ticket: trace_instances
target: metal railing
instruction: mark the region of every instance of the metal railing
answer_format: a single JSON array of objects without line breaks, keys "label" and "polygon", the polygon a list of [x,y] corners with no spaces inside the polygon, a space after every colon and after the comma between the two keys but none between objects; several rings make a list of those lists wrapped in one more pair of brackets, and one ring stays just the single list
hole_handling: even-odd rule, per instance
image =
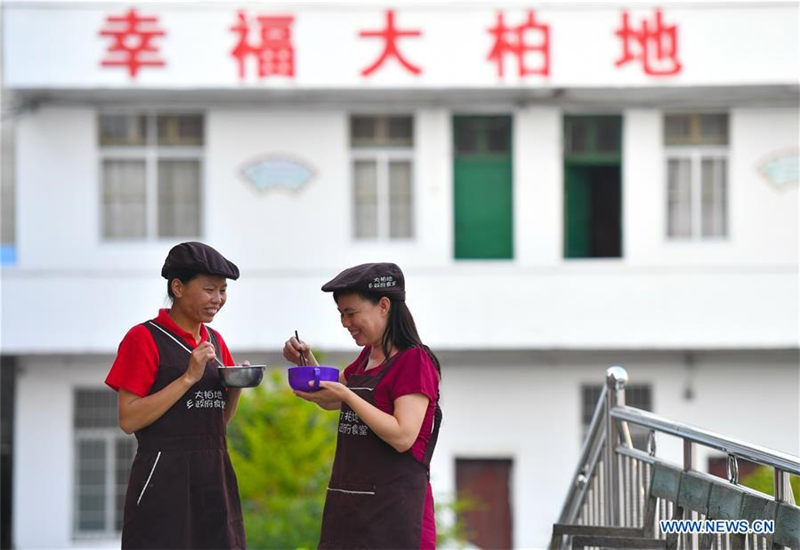
[{"label": "metal railing", "polygon": [[[656,463],[667,464],[656,457],[656,433],[677,437],[683,441],[683,464],[676,469],[696,473],[695,463],[697,444],[727,454],[728,488],[737,494],[755,494],[778,503],[795,504],[788,475],[800,475],[800,459],[795,456],[723,436],[704,429],[671,420],[625,405],[625,387],[629,377],[623,367],[615,366],[606,370],[606,381],[595,408],[565,502],[557,524],[637,528],[657,538],[670,538],[652,527],[660,520],[681,517],[688,519],[706,519],[705,514],[691,509],[684,510],[669,499],[653,499],[647,518],[645,512],[649,501],[652,470]],[[697,534],[682,536],[667,547],[696,548],[715,543],[715,548],[760,548],[774,543],[770,537],[754,535],[735,540],[729,535],[704,539]],[[738,484],[738,459],[745,460],[773,468],[774,496],[756,492]],[[628,423],[649,429],[646,451],[634,449]],[[564,548],[569,542],[568,536],[560,540]]]}]

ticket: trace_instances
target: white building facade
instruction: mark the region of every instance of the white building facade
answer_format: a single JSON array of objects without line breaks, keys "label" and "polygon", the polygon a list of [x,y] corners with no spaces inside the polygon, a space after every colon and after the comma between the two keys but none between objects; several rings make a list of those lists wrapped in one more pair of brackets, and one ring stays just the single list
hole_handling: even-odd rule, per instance
[{"label": "white building facade", "polygon": [[[3,5],[4,83],[13,131],[13,199],[2,208],[13,220],[13,239],[3,238],[1,355],[13,387],[13,430],[10,534],[17,549],[118,545],[117,469],[132,453],[120,431],[92,414],[114,414],[114,395],[102,384],[122,335],[164,305],[165,285],[158,272],[169,247],[184,240],[206,241],[239,265],[243,277],[230,285],[230,301],[215,322],[237,358],[284,364],[278,350],[293,331],[341,363],[357,353],[321,284],[347,266],[369,261],[396,261],[406,273],[408,302],[423,338],[442,358],[444,423],[432,468],[434,491],[444,499],[472,487],[503,512],[492,531],[480,526],[477,545],[534,548],[546,545],[577,459],[587,412],[607,366],[621,363],[631,375],[629,404],[784,452],[800,455],[800,369],[798,365],[798,7],[794,2],[547,4],[509,2],[501,5],[401,2],[395,9],[359,4],[249,4],[247,9],[213,5],[23,2]],[[679,460],[678,444],[659,440],[659,454]]]}]

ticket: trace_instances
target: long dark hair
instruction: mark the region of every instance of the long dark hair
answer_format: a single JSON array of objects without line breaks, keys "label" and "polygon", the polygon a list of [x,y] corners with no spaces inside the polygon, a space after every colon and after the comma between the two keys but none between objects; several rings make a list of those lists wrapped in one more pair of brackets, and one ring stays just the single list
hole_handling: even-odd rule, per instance
[{"label": "long dark hair", "polygon": [[[430,358],[441,379],[441,368],[439,360],[429,347],[423,344],[419,335],[412,315],[405,302],[401,300],[392,299],[387,296],[391,303],[387,325],[382,336],[381,346],[384,356],[388,359],[392,346],[402,350],[417,347],[422,348]],[[377,293],[356,291],[355,293],[376,306],[384,295]],[[339,297],[350,292],[343,291],[333,293],[333,299],[338,302]]]}]

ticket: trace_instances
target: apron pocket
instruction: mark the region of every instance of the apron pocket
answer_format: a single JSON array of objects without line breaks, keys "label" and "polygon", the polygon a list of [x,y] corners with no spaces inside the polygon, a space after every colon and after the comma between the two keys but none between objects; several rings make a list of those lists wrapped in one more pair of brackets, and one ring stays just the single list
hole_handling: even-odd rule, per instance
[{"label": "apron pocket", "polygon": [[161,451],[158,451],[152,467],[142,489],[140,493],[136,502],[136,504],[138,507],[149,485],[153,475],[155,471],[161,456]]},{"label": "apron pocket", "polygon": [[328,493],[335,493],[366,496],[375,496],[376,494],[375,485],[367,483],[330,483],[328,489]]}]

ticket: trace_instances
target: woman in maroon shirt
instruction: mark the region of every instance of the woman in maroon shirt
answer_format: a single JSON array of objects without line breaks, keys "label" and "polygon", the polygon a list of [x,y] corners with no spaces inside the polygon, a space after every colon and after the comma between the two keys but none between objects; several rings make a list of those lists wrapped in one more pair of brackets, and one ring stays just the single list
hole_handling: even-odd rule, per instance
[{"label": "woman in maroon shirt", "polygon": [[[439,397],[440,366],[436,356],[420,340],[412,316],[406,305],[403,274],[397,265],[389,263],[359,265],[346,270],[322,287],[323,291],[332,292],[344,326],[363,349],[358,358],[340,374],[340,382],[320,382],[322,389],[316,392],[295,391],[297,395],[326,409],[340,411],[337,447],[325,504],[319,548],[435,548],[435,527],[429,475],[429,467],[441,420]],[[290,337],[284,347],[284,358],[300,365],[301,351],[311,365],[318,365],[308,345]]]},{"label": "woman in maroon shirt", "polygon": [[221,336],[203,323],[210,323],[226,301],[227,279],[238,279],[239,269],[212,248],[202,243],[188,241],[171,248],[162,269],[162,276],[167,279],[172,306],[161,310],[156,318],[133,327],[124,338],[105,383],[118,392],[119,425],[127,433],[134,433],[138,444],[126,495],[122,536],[122,548],[245,548],[245,538],[237,482],[226,447],[226,426],[236,411],[240,390],[222,388],[217,368],[221,361],[232,366],[233,360]]}]

